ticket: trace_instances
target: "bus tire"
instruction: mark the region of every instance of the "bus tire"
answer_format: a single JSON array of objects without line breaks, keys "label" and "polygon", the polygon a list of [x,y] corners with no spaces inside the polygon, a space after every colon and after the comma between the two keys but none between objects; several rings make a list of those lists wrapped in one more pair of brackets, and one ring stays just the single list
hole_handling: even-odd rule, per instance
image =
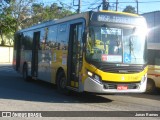
[{"label": "bus tire", "polygon": [[147,84],[146,93],[151,94],[155,93],[156,88],[155,83],[152,79],[148,79],[147,82]]},{"label": "bus tire", "polygon": [[68,95],[69,91],[66,87],[67,85],[67,81],[65,75],[63,71],[60,71],[60,73],[58,73],[57,82],[58,91],[63,94]]},{"label": "bus tire", "polygon": [[29,81],[30,79],[28,75],[28,69],[27,64],[24,64],[23,69],[23,78],[25,81]]}]

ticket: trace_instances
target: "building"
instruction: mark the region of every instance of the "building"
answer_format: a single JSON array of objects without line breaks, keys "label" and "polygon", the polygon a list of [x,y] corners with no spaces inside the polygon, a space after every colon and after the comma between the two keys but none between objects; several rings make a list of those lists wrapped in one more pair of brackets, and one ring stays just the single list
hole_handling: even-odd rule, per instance
[{"label": "building", "polygon": [[149,64],[148,69],[149,67],[148,72],[147,89],[147,92],[150,93],[154,93],[156,89],[154,88],[160,88],[160,11],[153,11],[155,12],[151,12],[143,14],[143,15],[146,19],[148,26],[149,31],[148,36],[148,46],[147,44],[148,52],[148,66]]},{"label": "building", "polygon": [[[142,14],[142,17],[143,15],[146,19],[149,30],[148,39],[148,49],[154,49],[159,48],[160,43],[160,11],[153,11],[155,12],[151,12]],[[159,44],[157,44],[158,42]]]}]

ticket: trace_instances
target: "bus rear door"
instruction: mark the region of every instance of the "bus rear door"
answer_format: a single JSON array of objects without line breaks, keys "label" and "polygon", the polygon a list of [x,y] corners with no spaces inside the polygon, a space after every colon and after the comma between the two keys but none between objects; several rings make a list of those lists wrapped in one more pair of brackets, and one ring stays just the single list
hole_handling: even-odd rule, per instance
[{"label": "bus rear door", "polygon": [[40,35],[40,31],[36,32],[34,32],[33,40],[32,55],[31,70],[31,75],[34,79],[35,78],[38,76],[38,51],[39,47]]}]

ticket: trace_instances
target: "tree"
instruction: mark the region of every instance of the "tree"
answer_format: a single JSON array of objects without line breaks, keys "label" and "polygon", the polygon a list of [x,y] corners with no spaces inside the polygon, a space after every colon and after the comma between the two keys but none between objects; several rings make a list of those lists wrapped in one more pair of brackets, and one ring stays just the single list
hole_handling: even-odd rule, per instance
[{"label": "tree", "polygon": [[11,40],[12,39],[13,41],[13,34],[17,31],[24,28],[31,26],[40,22],[42,22],[53,19],[59,19],[68,15],[73,14],[69,9],[71,9],[64,5],[60,6],[56,3],[54,3],[50,5],[44,6],[44,4],[43,3],[35,4],[34,2],[35,0],[0,0],[0,2],[2,1],[2,11],[0,11],[0,29],[1,27],[0,34],[0,38],[2,39],[0,44],[4,45],[7,41],[6,42],[3,36],[9,40],[8,43],[12,43]]},{"label": "tree", "polygon": [[130,6],[126,6],[126,8],[122,11],[125,12],[132,13],[136,13],[135,7],[133,7],[129,5]]},{"label": "tree", "polygon": [[2,10],[0,14],[0,26],[1,30],[0,31],[1,43],[0,43],[1,45],[5,45],[8,41],[8,43],[12,43],[11,40],[12,39],[13,41],[13,35],[17,30],[21,29],[21,27],[24,23],[24,22],[26,19],[30,14],[30,5],[32,4],[33,0],[1,0],[2,5],[2,7],[3,5]]},{"label": "tree", "polygon": [[13,1],[12,4],[9,5],[12,7],[12,14],[14,18],[15,18],[17,22],[16,21],[16,26],[15,31],[17,31],[22,28],[23,25],[25,24],[26,20],[27,19],[31,17],[31,7],[34,1],[35,0],[15,0],[17,1],[13,0],[11,1]]},{"label": "tree", "polygon": [[[0,34],[1,41],[0,45],[4,46],[7,42],[7,40],[3,37],[6,36],[11,37],[10,33],[11,34],[12,34],[15,28],[15,24],[16,22],[14,18],[12,16],[12,11],[8,5],[10,2],[10,0],[1,0],[1,3],[2,7],[1,5],[0,20],[0,29],[1,27]],[[9,45],[11,45],[10,43],[12,43],[10,40],[9,43]]]},{"label": "tree", "polygon": [[49,6],[50,5],[44,6],[44,4],[42,3],[37,3],[39,4],[35,3],[37,4],[32,4],[31,9],[32,12],[31,17],[26,19],[24,23],[26,23],[21,26],[23,28],[25,28],[31,26],[31,25],[40,23],[46,21],[50,20],[59,19],[69,15],[73,14],[66,6],[62,5],[62,7],[58,6],[58,4],[56,3],[54,3]]}]

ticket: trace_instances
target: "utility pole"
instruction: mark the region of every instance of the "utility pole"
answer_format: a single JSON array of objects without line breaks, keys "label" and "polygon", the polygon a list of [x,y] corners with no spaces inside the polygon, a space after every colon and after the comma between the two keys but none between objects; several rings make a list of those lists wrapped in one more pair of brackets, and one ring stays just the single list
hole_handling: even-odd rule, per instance
[{"label": "utility pole", "polygon": [[101,5],[100,4],[97,8],[99,12],[100,10]]},{"label": "utility pole", "polygon": [[[0,0],[0,27],[2,24],[1,20],[2,21],[3,8],[2,7],[2,0]],[[0,31],[1,43],[1,45],[4,45],[4,41],[2,32],[2,28]]]},{"label": "utility pole", "polygon": [[139,12],[138,7],[139,9],[138,4],[138,0],[135,0],[137,5],[137,14],[139,13],[138,10]]},{"label": "utility pole", "polygon": [[0,14],[2,14],[2,0],[0,0]]},{"label": "utility pole", "polygon": [[116,0],[116,11],[118,11],[118,0]]},{"label": "utility pole", "polygon": [[77,13],[80,13],[81,9],[81,0],[78,0],[78,4],[75,4],[74,0],[73,1],[73,6],[78,6]]},{"label": "utility pole", "polygon": [[81,0],[79,0],[78,5],[78,13],[82,12],[81,11]]},{"label": "utility pole", "polygon": [[103,9],[104,10],[108,10],[109,4],[108,0],[104,0],[102,1]]}]

